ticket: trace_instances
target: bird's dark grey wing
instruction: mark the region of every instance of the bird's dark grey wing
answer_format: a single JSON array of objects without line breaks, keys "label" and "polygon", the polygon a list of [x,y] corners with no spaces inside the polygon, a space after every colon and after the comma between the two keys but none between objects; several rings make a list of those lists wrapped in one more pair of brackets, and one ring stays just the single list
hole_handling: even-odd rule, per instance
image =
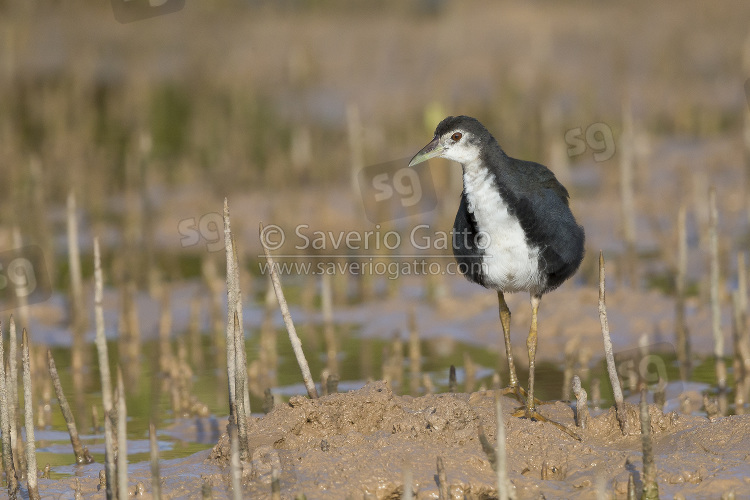
[{"label": "bird's dark grey wing", "polygon": [[552,172],[541,164],[516,160],[517,172],[525,177],[522,188],[518,183],[514,189],[516,201],[513,205],[517,216],[530,242],[541,248],[542,266],[548,276],[548,289],[554,289],[576,272],[583,258],[585,235],[582,227],[578,225],[569,207],[567,190],[557,180]]},{"label": "bird's dark grey wing", "polygon": [[462,193],[461,199],[454,223],[453,234],[453,248],[454,256],[458,264],[459,271],[468,279],[485,287],[485,277],[482,271],[482,257],[484,253],[481,249],[477,248],[476,239],[478,232],[476,221],[473,214],[468,211],[468,204],[465,193]]}]

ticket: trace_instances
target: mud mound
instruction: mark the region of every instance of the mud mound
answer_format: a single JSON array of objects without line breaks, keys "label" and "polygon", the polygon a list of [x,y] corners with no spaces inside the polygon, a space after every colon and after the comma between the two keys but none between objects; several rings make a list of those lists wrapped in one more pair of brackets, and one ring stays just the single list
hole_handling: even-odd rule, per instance
[{"label": "mud mound", "polygon": [[[279,468],[282,496],[290,498],[303,493],[309,498],[400,498],[405,470],[411,470],[418,498],[438,498],[436,458],[443,458],[450,487],[455,498],[490,498],[496,496],[494,472],[478,438],[480,422],[491,442],[495,441],[494,401],[492,392],[429,395],[417,398],[394,395],[385,383],[372,383],[357,391],[310,400],[299,396],[249,424],[250,461],[243,463],[244,494],[269,495],[272,469]],[[597,483],[624,495],[629,474],[633,472],[636,484],[640,489],[641,453],[638,407],[628,404],[628,435],[622,436],[612,409],[591,420],[579,443],[551,424],[510,417],[518,402],[506,397],[502,402],[507,434],[509,474],[519,498],[572,498],[595,498]],[[748,485],[742,478],[750,473],[747,450],[750,443],[750,417],[731,417],[712,423],[700,417],[663,413],[652,405],[650,410],[661,493],[693,498],[733,490],[738,494]],[[573,429],[573,410],[566,404],[559,402],[540,406],[542,414]],[[225,433],[210,455],[209,461],[225,467],[229,461],[229,442]],[[717,460],[706,465],[707,449]]]}]

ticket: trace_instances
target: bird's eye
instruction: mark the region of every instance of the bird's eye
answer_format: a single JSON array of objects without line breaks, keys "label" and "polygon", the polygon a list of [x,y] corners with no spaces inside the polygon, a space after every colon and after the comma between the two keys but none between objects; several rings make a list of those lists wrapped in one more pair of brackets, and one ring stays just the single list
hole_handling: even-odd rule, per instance
[{"label": "bird's eye", "polygon": [[451,139],[455,142],[459,141],[462,137],[462,134],[458,132],[455,132],[451,137]]}]

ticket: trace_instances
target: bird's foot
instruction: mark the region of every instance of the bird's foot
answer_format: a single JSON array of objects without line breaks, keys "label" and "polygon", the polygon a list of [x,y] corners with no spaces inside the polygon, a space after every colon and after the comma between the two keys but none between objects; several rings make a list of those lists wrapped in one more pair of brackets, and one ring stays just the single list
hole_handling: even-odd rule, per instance
[{"label": "bird's foot", "polygon": [[[501,394],[506,395],[510,395],[514,397],[521,403],[526,403],[528,400],[528,394],[526,390],[522,387],[517,384],[515,385],[510,385],[505,388],[500,390]],[[551,402],[544,402],[534,398],[535,405],[549,404]]]},{"label": "bird's foot", "polygon": [[582,441],[581,437],[576,433],[570,430],[562,424],[551,420],[541,414],[534,408],[530,409],[526,406],[522,406],[515,411],[512,415],[513,417],[526,418],[537,421],[549,423],[555,426],[573,438],[579,441]]}]

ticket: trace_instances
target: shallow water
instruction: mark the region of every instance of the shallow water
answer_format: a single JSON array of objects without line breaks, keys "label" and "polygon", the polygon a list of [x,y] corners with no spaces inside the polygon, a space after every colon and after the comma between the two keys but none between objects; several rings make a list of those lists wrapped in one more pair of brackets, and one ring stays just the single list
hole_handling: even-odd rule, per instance
[{"label": "shallow water", "polygon": [[[213,446],[226,428],[227,403],[225,369],[216,365],[211,336],[200,336],[205,365],[193,372],[191,393],[208,408],[208,417],[174,415],[166,380],[154,371],[158,343],[152,340],[143,343],[141,364],[126,384],[128,458],[130,465],[149,460],[148,433],[149,420],[153,417],[157,430],[160,458],[164,460],[183,458]],[[474,383],[467,389],[492,388],[492,376],[501,364],[501,380],[507,381],[505,362],[496,351],[464,342],[430,339],[421,341],[422,369],[429,377],[437,392],[447,392],[449,385],[448,371],[451,365],[456,366],[458,391],[465,391],[467,374],[464,365],[464,355],[470,356],[474,369]],[[357,325],[337,325],[337,335],[341,350],[338,360],[341,373],[340,392],[358,389],[368,381],[382,377],[382,366],[395,339],[362,338]],[[41,469],[48,462],[52,467],[52,478],[83,473],[75,464],[66,427],[56,402],[52,399],[51,425],[36,431],[38,462]],[[99,465],[104,462],[104,439],[100,429],[103,424],[98,370],[95,365],[87,374],[88,386],[83,397],[84,410],[74,408],[81,439]],[[679,409],[679,394],[687,390],[701,392],[708,389],[713,381],[713,360],[707,360],[696,367],[694,380],[687,384],[679,382],[678,368],[674,358],[667,352],[663,357],[665,371],[661,374],[668,382],[665,392],[667,410]],[[276,330],[276,344],[279,354],[278,385],[271,390],[278,403],[305,392],[285,331]],[[555,400],[561,398],[564,366],[560,363],[542,361],[537,366],[535,394],[542,400]],[[591,366],[589,380],[583,380],[584,388],[589,389],[589,405],[593,408],[606,408],[611,404],[612,398],[604,365],[602,361]],[[56,346],[53,352],[68,399],[73,406],[75,398],[71,393],[70,349]],[[322,352],[323,327],[313,326],[302,329],[303,343],[320,347],[309,352]],[[402,338],[403,360],[403,388],[392,382],[395,392],[409,394],[408,344]],[[249,365],[259,358],[259,331],[250,331],[246,344]],[[321,373],[326,364],[325,356],[308,356],[312,374]],[[251,395],[251,407],[256,416],[262,415],[263,399],[256,389]],[[600,401],[591,401],[591,382],[599,378],[602,395]],[[92,426],[91,406],[98,406],[99,427],[95,432]],[[523,363],[519,363],[518,376],[523,386],[528,376]],[[116,342],[109,342],[110,360],[118,357]],[[631,394],[626,387],[625,394],[628,400],[637,401],[638,392]],[[515,352],[516,360],[525,359],[525,353]]]}]

